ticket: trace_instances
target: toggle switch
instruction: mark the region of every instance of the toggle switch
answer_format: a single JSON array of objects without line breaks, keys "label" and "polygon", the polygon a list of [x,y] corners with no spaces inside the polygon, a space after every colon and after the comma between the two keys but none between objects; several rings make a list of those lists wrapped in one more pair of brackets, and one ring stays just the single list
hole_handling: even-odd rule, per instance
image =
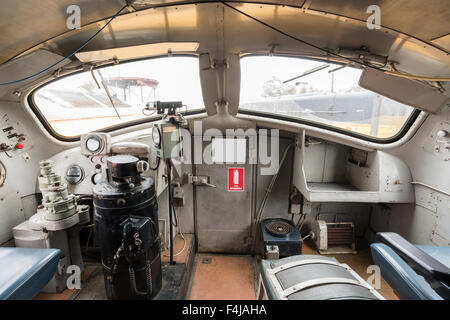
[{"label": "toggle switch", "polygon": [[445,130],[439,130],[436,134],[438,137],[442,138],[448,136],[448,132]]}]

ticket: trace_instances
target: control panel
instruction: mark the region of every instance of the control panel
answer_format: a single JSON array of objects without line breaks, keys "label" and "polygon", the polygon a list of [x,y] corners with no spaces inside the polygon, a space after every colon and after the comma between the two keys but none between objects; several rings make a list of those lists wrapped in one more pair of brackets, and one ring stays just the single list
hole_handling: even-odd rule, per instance
[{"label": "control panel", "polygon": [[9,158],[13,158],[19,154],[23,154],[25,151],[29,150],[32,146],[29,135],[26,130],[20,122],[13,119],[7,114],[0,114],[0,153],[5,153]]},{"label": "control panel", "polygon": [[443,121],[438,123],[437,123],[428,136],[425,141],[423,148],[426,152],[430,153],[444,161],[450,161],[450,122]]}]

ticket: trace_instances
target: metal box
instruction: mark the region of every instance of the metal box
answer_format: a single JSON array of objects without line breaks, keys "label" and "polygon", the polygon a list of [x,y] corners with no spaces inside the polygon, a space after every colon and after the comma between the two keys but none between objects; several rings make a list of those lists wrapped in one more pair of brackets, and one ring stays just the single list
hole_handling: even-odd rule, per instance
[{"label": "metal box", "polygon": [[167,159],[170,158],[178,158],[182,156],[181,151],[180,134],[178,125],[168,121],[163,120],[158,122],[154,123],[153,128],[154,132],[152,134],[153,140],[153,144],[152,148],[156,153],[159,158]]},{"label": "metal box", "polygon": [[[261,222],[262,241],[265,248],[277,245],[280,257],[285,257],[302,254],[302,238],[299,231],[291,221],[279,218],[273,218],[271,219],[266,219]],[[265,256],[269,253],[265,249]]]},{"label": "metal box", "polygon": [[53,293],[60,293],[67,287],[67,279],[69,275],[66,271],[67,267],[71,265],[68,233],[65,231],[46,231],[33,229],[28,220],[13,228],[13,234],[16,247],[31,248],[56,248],[61,250],[62,252],[58,265],[57,271],[54,276],[49,282],[40,292]]}]

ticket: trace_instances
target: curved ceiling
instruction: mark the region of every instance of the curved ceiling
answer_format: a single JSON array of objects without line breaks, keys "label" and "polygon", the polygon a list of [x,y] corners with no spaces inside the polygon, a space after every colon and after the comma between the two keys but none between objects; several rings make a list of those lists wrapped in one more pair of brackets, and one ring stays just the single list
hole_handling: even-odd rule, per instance
[{"label": "curved ceiling", "polygon": [[[77,4],[81,9],[81,24],[85,25],[110,17],[124,5],[125,0],[42,0],[38,1],[32,0],[2,0],[0,14],[0,63],[4,62],[29,49],[43,42],[68,31],[66,27],[67,9],[68,5]],[[433,40],[438,39],[449,34],[450,30],[450,7],[447,0],[398,0],[392,1],[384,0],[302,0],[298,1],[288,0],[271,1],[267,0],[249,0],[245,2],[270,3],[278,3],[342,16],[365,21],[368,15],[365,11],[369,5],[375,4],[380,6],[382,15],[382,25],[431,44]],[[193,1],[159,0],[135,0],[132,10],[141,10],[146,8],[194,2]],[[211,2],[201,0],[196,2]]]},{"label": "curved ceiling", "polygon": [[[248,0],[244,2],[228,1],[231,6],[317,46],[333,51],[344,48],[354,50],[366,45],[373,54],[385,56],[398,63],[396,68],[407,73],[445,77],[450,76],[450,48],[448,44],[450,25],[450,7],[447,0],[378,0],[303,0],[299,1],[285,0],[272,1],[268,0]],[[323,56],[327,55],[301,42],[291,39],[215,1],[137,0],[85,47],[82,51],[96,50],[166,41],[200,41],[198,53],[207,52],[219,59],[232,54],[246,52],[270,52],[272,44],[278,53]],[[0,64],[20,55],[42,48],[64,56],[79,47],[126,3],[122,0],[42,0],[38,2],[31,0],[3,0],[0,15]],[[66,26],[67,7],[73,4],[80,5],[82,29],[69,31]],[[381,10],[381,30],[370,30],[366,27],[367,7],[374,4],[379,5]]]}]

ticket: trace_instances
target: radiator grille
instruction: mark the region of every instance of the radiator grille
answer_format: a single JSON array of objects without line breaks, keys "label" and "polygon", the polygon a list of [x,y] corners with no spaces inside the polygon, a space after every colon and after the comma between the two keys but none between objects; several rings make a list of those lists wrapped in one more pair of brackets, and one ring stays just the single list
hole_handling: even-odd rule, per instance
[{"label": "radiator grille", "polygon": [[353,224],[349,223],[327,223],[328,246],[333,245],[348,246],[352,246],[354,242],[354,229]]}]

